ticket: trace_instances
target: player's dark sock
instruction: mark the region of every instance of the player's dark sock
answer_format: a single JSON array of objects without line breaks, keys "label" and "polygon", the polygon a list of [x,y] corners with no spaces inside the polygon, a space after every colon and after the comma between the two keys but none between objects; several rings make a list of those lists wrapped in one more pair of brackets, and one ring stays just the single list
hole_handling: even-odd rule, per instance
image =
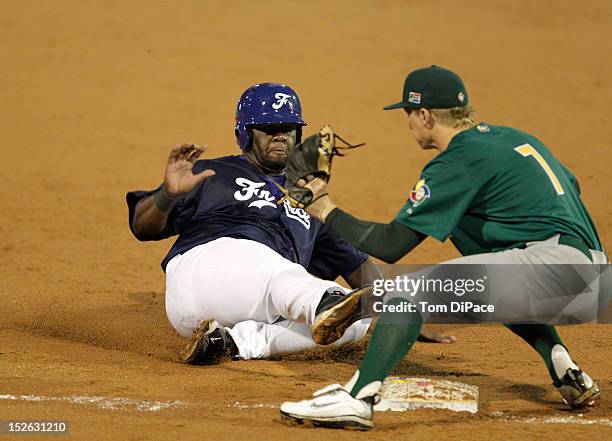
[{"label": "player's dark sock", "polygon": [[315,316],[324,311],[330,308],[343,299],[347,294],[343,291],[337,288],[332,287],[326,290],[321,299],[317,307],[315,312]]},{"label": "player's dark sock", "polygon": [[505,326],[514,333],[522,338],[537,351],[544,361],[555,386],[559,386],[561,383],[555,371],[552,356],[553,348],[557,345],[565,346],[561,340],[554,326],[542,324],[506,324]]},{"label": "player's dark sock", "polygon": [[[350,391],[352,396],[356,397],[365,386],[378,381],[382,383],[389,373],[401,360],[411,348],[419,335],[422,324],[422,318],[418,312],[383,312],[379,318],[372,335],[366,354],[360,364],[356,381]],[[386,302],[386,305],[399,305],[406,300],[397,298]]]}]

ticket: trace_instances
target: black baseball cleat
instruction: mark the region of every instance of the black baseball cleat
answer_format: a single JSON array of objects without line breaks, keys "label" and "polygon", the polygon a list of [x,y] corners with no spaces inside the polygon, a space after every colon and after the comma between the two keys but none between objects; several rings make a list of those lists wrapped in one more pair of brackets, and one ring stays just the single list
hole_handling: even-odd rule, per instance
[{"label": "black baseball cleat", "polygon": [[189,342],[179,355],[182,362],[194,365],[209,365],[216,364],[228,359],[239,359],[239,354],[238,349],[232,337],[226,329],[213,320],[203,320],[195,330]]},{"label": "black baseball cleat", "polygon": [[575,409],[582,409],[594,405],[596,401],[600,398],[600,390],[598,386],[587,374],[580,370],[569,368],[561,380],[562,384],[556,388],[562,397],[565,404]]},{"label": "black baseball cleat", "polygon": [[[373,293],[373,287],[372,285],[357,289],[346,295],[340,297],[336,297],[333,301],[317,309],[317,314],[311,328],[311,334],[314,341],[320,345],[328,345],[341,338],[344,333],[349,326],[361,319],[371,317],[368,305],[372,299]],[[321,303],[325,302],[324,298]]]}]

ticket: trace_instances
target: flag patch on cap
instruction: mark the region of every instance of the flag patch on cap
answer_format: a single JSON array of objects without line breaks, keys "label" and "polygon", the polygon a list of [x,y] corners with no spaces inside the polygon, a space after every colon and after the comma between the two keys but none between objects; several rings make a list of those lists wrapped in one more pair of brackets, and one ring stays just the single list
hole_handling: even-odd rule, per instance
[{"label": "flag patch on cap", "polygon": [[421,102],[421,94],[416,92],[409,92],[408,102],[416,104],[420,104]]}]

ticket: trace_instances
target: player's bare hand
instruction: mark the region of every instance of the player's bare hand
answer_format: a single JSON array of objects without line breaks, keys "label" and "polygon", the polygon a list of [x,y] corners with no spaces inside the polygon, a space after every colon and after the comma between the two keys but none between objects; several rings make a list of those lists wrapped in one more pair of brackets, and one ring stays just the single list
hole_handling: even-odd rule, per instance
[{"label": "player's bare hand", "polygon": [[430,329],[423,327],[420,332],[418,339],[419,342],[436,343],[449,344],[458,341],[456,337],[451,335],[449,336],[441,335]]},{"label": "player's bare hand", "polygon": [[171,150],[166,168],[164,181],[166,192],[171,196],[178,196],[191,190],[201,182],[215,174],[213,170],[208,169],[195,174],[193,172],[193,165],[206,150],[206,146],[200,146],[196,144],[189,143],[181,145],[178,144]]},{"label": "player's bare hand", "polygon": [[296,182],[297,186],[301,187],[305,187],[307,183],[313,181],[315,178],[315,176],[311,174],[309,175],[308,175],[304,178],[300,179]]},{"label": "player's bare hand", "polygon": [[327,182],[326,180],[309,175],[305,179],[307,180],[301,179],[297,182],[298,186],[302,186],[311,190],[313,194],[313,198],[314,202],[309,205],[306,210],[310,215],[324,222],[327,216],[336,206],[331,199],[327,190]]}]

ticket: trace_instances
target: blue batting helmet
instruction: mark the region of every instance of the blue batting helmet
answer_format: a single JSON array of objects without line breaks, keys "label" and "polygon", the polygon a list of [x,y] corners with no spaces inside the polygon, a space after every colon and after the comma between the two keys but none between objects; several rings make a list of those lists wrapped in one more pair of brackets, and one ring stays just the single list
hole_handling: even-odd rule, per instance
[{"label": "blue batting helmet", "polygon": [[286,123],[297,125],[296,143],[300,143],[302,128],[306,124],[302,119],[300,102],[296,93],[288,85],[273,83],[263,83],[251,86],[242,95],[237,105],[235,131],[237,142],[241,149],[246,150],[252,142],[252,136],[249,127],[253,125]]}]

